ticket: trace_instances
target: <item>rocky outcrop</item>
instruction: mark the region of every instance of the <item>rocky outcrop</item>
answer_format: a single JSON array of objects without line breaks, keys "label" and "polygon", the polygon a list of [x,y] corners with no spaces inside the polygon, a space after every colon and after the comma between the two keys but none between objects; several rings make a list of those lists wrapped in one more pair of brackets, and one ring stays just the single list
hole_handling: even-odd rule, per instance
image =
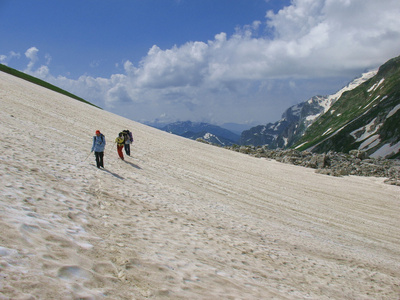
[{"label": "rocky outcrop", "polygon": [[331,151],[327,153],[318,154],[306,151],[298,151],[293,149],[285,150],[276,149],[272,150],[265,147],[243,146],[233,146],[224,148],[261,158],[273,159],[280,162],[290,164],[302,166],[315,169],[317,173],[334,176],[345,176],[350,175],[363,176],[386,177],[385,183],[400,186],[400,160],[394,159],[369,158],[365,152],[357,150],[350,151],[349,154],[339,153]]}]

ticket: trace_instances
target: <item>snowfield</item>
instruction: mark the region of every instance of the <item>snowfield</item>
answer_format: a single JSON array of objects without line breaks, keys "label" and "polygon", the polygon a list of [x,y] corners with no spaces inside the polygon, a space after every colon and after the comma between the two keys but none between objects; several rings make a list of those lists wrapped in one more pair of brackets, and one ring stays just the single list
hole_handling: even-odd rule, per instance
[{"label": "snowfield", "polygon": [[[320,299],[400,299],[400,187],[383,184],[384,178],[343,177],[339,178],[316,174],[314,170],[257,158],[186,139],[134,122],[0,72],[0,299]],[[89,155],[94,133],[98,129],[106,135],[105,170],[96,169],[94,155]],[[131,130],[135,140],[131,150],[132,156],[119,161],[114,141],[118,133],[125,129]]]}]

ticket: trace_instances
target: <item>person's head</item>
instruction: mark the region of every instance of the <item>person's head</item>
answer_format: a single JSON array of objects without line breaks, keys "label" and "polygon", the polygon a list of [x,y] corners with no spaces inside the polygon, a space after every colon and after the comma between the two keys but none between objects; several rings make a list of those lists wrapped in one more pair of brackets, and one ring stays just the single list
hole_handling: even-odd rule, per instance
[{"label": "person's head", "polygon": [[96,130],[96,134],[98,137],[101,133],[100,132],[100,130]]}]

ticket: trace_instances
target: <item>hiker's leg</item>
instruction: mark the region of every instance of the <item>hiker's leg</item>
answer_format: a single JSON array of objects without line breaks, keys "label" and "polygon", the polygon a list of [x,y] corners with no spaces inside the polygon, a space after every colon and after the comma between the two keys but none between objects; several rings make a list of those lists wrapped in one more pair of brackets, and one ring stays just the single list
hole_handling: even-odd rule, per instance
[{"label": "hiker's leg", "polygon": [[124,159],[123,152],[122,153],[123,146],[117,146],[117,150],[119,157],[123,160]]},{"label": "hiker's leg", "polygon": [[99,162],[100,166],[104,168],[104,158],[103,160],[104,156],[104,152],[99,152]]},{"label": "hiker's leg", "polygon": [[124,147],[125,147],[125,151],[128,156],[130,156],[130,144],[125,144]]},{"label": "hiker's leg", "polygon": [[100,166],[100,152],[95,152],[96,162],[97,167],[99,168]]}]

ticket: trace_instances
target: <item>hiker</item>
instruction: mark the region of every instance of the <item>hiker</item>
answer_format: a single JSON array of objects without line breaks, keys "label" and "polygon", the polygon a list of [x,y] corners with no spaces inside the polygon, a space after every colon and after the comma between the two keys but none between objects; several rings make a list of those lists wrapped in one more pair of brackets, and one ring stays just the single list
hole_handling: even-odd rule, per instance
[{"label": "hiker", "polygon": [[126,155],[130,156],[130,144],[132,144],[133,140],[132,134],[129,130],[126,130],[122,131],[124,135],[125,142],[124,147]]},{"label": "hiker", "polygon": [[97,135],[93,136],[93,142],[91,152],[95,151],[95,155],[97,168],[101,168],[100,167],[104,168],[104,163],[103,159],[104,155],[104,151],[106,143],[105,136],[99,131],[101,130],[96,130],[95,134]]},{"label": "hiker", "polygon": [[115,143],[117,143],[117,150],[119,157],[123,160],[124,160],[124,156],[122,150],[124,146],[125,141],[124,136],[125,135],[121,132],[120,132],[118,137],[115,139]]}]

